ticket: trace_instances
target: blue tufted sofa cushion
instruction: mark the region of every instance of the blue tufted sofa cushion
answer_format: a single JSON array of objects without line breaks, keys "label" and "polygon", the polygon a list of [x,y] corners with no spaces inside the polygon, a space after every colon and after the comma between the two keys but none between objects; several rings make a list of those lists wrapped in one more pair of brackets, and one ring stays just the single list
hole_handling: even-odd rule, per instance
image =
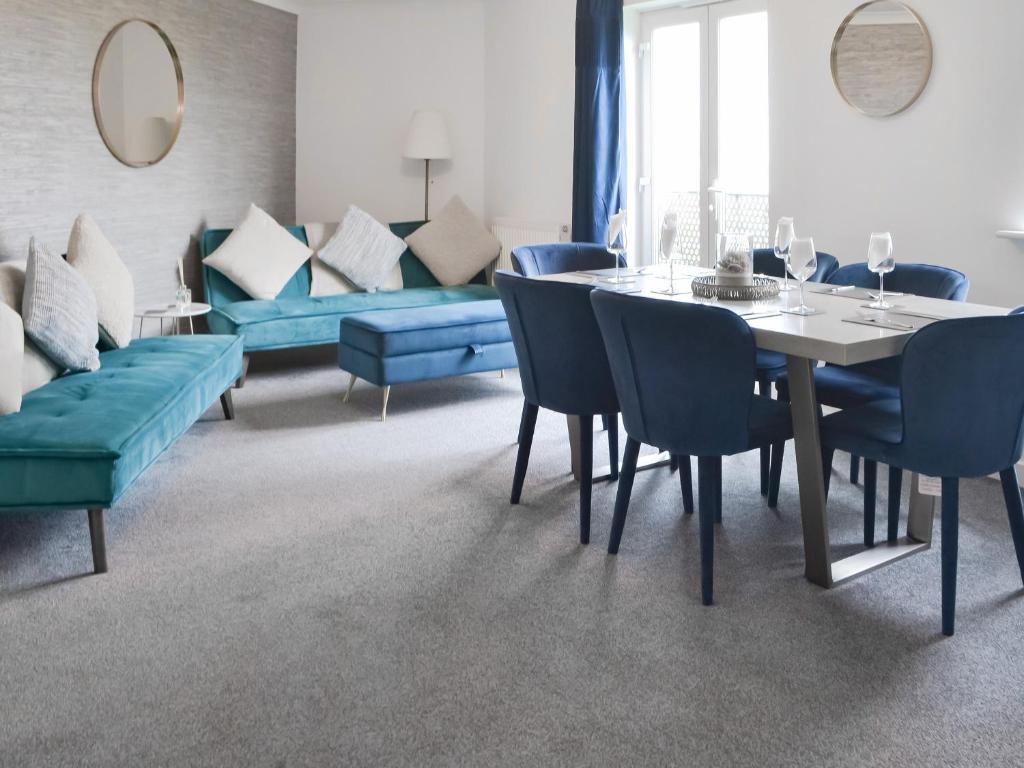
[{"label": "blue tufted sofa cushion", "polygon": [[241,373],[242,343],[237,337],[203,335],[147,338],[134,341],[127,347],[102,353],[100,371],[63,376],[25,396],[21,412],[0,418],[0,509],[53,508],[106,508],[111,506],[141,473],[186,430],[230,387]]},{"label": "blue tufted sofa cushion", "polygon": [[246,351],[335,343],[339,341],[339,320],[346,315],[370,311],[420,308],[497,299],[495,289],[482,285],[465,285],[445,288],[418,288],[370,293],[354,293],[320,297],[280,298],[273,301],[250,300],[234,302],[213,310],[207,317],[211,332],[244,336]]}]

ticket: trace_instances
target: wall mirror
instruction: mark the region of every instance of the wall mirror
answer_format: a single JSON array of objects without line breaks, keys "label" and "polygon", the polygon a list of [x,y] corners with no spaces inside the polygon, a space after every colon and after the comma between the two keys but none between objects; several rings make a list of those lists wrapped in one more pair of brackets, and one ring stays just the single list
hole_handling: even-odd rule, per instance
[{"label": "wall mirror", "polygon": [[858,7],[846,17],[834,38],[831,55],[832,76],[838,91],[849,104],[864,114],[873,117],[886,117],[898,114],[909,108],[923,93],[932,72],[933,50],[931,37],[922,19],[906,4],[892,0],[874,0]]},{"label": "wall mirror", "polygon": [[115,26],[104,39],[96,58],[93,74],[92,91],[95,120],[101,137],[112,154],[121,162],[133,168],[154,165],[166,156],[173,146],[181,127],[184,109],[184,83],[179,59],[173,44],[161,28],[151,22],[139,19],[130,19]]}]

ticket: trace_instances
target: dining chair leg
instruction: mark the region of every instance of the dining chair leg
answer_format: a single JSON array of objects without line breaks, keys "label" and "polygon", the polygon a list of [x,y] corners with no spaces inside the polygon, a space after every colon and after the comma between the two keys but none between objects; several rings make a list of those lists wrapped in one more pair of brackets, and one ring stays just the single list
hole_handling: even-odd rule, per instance
[{"label": "dining chair leg", "polygon": [[610,465],[609,479],[613,481],[617,480],[619,476],[619,453],[618,420],[618,414],[612,414],[604,416],[607,433],[609,453],[609,467]]},{"label": "dining chair leg", "polygon": [[941,551],[942,563],[942,630],[944,635],[950,636],[954,635],[958,549],[958,504],[959,482],[958,478],[943,478],[941,503],[942,531]]},{"label": "dining chair leg", "polygon": [[627,438],[623,455],[622,466],[618,483],[612,526],[609,540],[608,553],[615,556],[618,552],[628,508],[635,475],[640,448],[640,443],[632,438]]},{"label": "dining chair leg", "polygon": [[717,468],[720,462],[720,457],[698,457],[698,502],[700,537],[701,573],[701,591],[703,604],[708,606],[713,604],[713,582],[714,546],[717,486],[719,479]]},{"label": "dining chair leg", "polygon": [[581,476],[579,485],[580,489],[579,499],[580,507],[580,544],[589,544],[590,535],[591,505],[593,482],[593,437],[594,419],[593,415],[584,415],[580,417],[581,428],[580,461]]},{"label": "dining chair leg", "polygon": [[529,403],[524,399],[522,412],[519,430],[517,437],[517,444],[521,444],[523,437],[524,423],[525,425],[527,411],[529,407]]},{"label": "dining chair leg", "polygon": [[1000,473],[1012,536],[1022,580],[1024,583],[1024,506],[1016,472],[1013,466]]},{"label": "dining chair leg", "polygon": [[864,545],[869,548],[874,547],[877,479],[877,461],[864,459],[864,483],[863,504],[864,526]]},{"label": "dining chair leg", "polygon": [[539,406],[525,401],[523,410],[519,434],[519,444],[512,489],[510,503],[514,505],[519,503],[526,474],[539,410]]},{"label": "dining chair leg", "polygon": [[[760,448],[760,492],[763,497],[769,495],[770,489],[770,480],[771,448],[768,444]],[[762,374],[758,376],[758,391],[761,396],[770,397],[771,391],[771,382],[767,374]]]},{"label": "dining chair leg", "polygon": [[858,456],[851,454],[850,461],[850,481],[852,485],[857,485],[859,481],[860,459]]},{"label": "dining chair leg", "polygon": [[715,511],[714,515],[716,524],[722,524],[722,457],[715,457],[715,482],[713,487],[714,491],[714,495]]},{"label": "dining chair leg", "polygon": [[676,472],[679,468],[679,462],[678,457],[673,453],[670,457],[669,464],[670,472]]},{"label": "dining chair leg", "polygon": [[781,474],[785,450],[785,442],[779,442],[771,445],[771,455],[768,496],[768,506],[773,509],[777,507],[781,481]]},{"label": "dining chair leg", "polygon": [[610,419],[611,417],[605,414],[601,416],[602,422],[602,430],[609,430]]},{"label": "dining chair leg", "polygon": [[887,541],[894,544],[898,539],[898,531],[901,505],[903,468],[889,466],[888,496],[888,520]]},{"label": "dining chair leg", "polygon": [[694,501],[692,483],[692,476],[690,456],[686,455],[678,456],[672,455],[676,461],[679,472],[681,492],[682,494],[685,514],[690,515],[694,514]]}]

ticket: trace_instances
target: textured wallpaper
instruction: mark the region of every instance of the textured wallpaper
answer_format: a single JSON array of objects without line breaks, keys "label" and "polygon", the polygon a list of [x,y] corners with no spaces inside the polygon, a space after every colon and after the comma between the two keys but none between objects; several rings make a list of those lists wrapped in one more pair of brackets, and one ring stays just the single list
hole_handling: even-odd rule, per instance
[{"label": "textured wallpaper", "polygon": [[[29,236],[36,235],[56,252],[64,253],[72,221],[79,212],[91,213],[123,257],[134,277],[138,307],[173,301],[177,258],[187,255],[188,280],[199,296],[197,236],[208,226],[233,226],[253,201],[286,224],[295,216],[295,118],[296,16],[246,0],[0,0],[0,260],[26,258]],[[181,132],[171,153],[154,167],[135,169],[124,166],[108,152],[95,126],[91,98],[91,79],[95,55],[110,27],[129,17],[145,18],[163,27],[181,57],[185,86],[185,114]]]}]

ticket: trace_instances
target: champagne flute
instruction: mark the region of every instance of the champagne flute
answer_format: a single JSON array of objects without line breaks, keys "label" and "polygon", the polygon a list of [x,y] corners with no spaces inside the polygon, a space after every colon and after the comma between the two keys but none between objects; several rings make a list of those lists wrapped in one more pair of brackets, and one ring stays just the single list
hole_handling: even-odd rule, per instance
[{"label": "champagne flute", "polygon": [[620,276],[620,259],[626,253],[627,239],[626,212],[621,210],[612,216],[609,222],[606,235],[606,248],[614,257],[614,275],[604,279],[604,282],[615,284],[625,284],[635,282],[632,278]]},{"label": "champagne flute", "polygon": [[804,283],[817,271],[817,255],[812,238],[794,238],[792,241],[787,266],[790,274],[799,282],[800,298],[800,303],[798,307],[785,309],[781,311],[791,314],[806,316],[816,314],[820,311],[806,305],[804,299]]},{"label": "champagne flute", "polygon": [[668,279],[669,283],[666,289],[655,289],[655,292],[673,296],[687,291],[676,290],[675,279],[676,266],[682,261],[682,254],[675,248],[679,233],[679,219],[678,214],[672,211],[667,211],[663,218],[661,227],[660,250],[661,260],[668,263],[669,273]]},{"label": "champagne flute", "polygon": [[880,288],[878,300],[870,304],[871,308],[883,310],[891,309],[891,305],[885,301],[884,290],[884,275],[895,270],[895,260],[893,254],[893,242],[891,233],[872,233],[870,237],[868,255],[868,269],[879,276]]},{"label": "champagne flute", "polygon": [[784,217],[779,220],[777,227],[774,244],[774,253],[776,257],[783,261],[784,267],[784,284],[780,288],[781,291],[790,291],[791,287],[788,281],[788,269],[787,262],[789,257],[791,245],[796,236],[793,217]]}]

